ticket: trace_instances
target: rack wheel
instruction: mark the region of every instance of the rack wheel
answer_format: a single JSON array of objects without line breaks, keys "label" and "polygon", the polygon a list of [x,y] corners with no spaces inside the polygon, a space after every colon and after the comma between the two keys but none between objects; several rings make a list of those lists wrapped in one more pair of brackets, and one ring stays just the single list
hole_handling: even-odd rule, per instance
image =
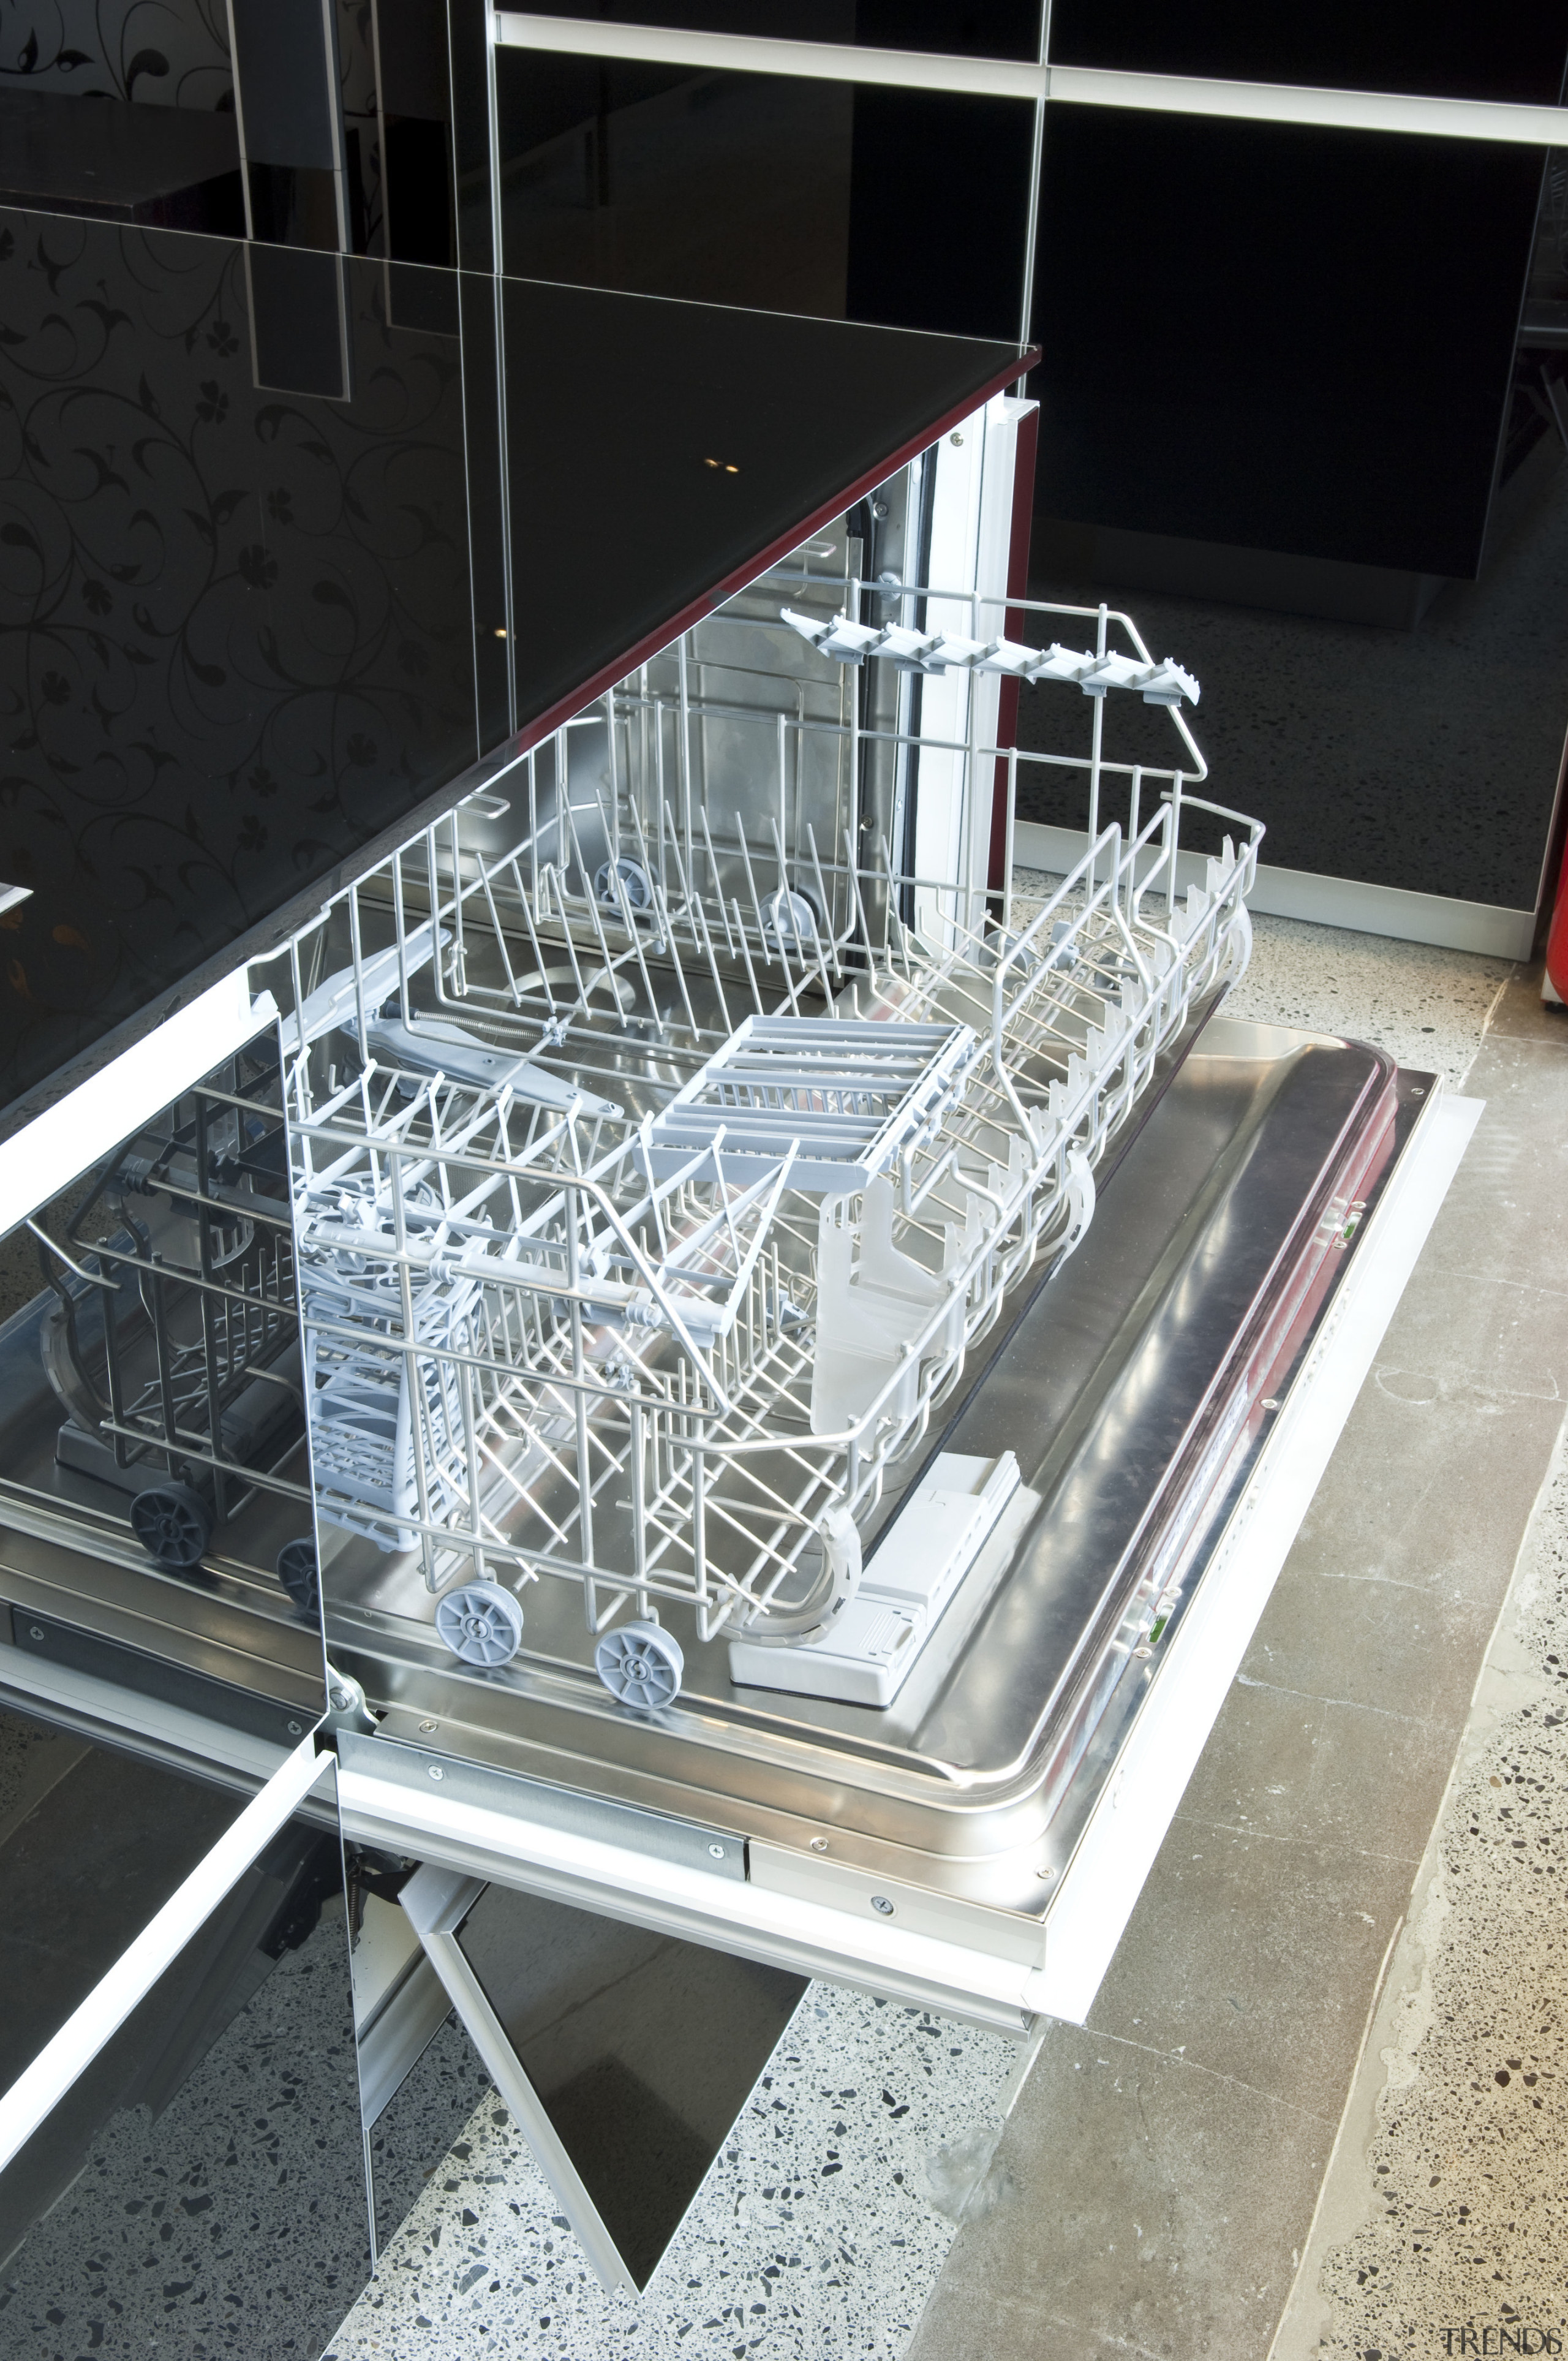
[{"label": "rack wheel", "polygon": [[786,950],[810,950],[815,945],[819,932],[818,916],[812,899],[797,889],[781,887],[761,904],[764,931]]},{"label": "rack wheel", "polygon": [[319,1618],[320,1604],[318,1559],[314,1539],[309,1535],[294,1538],[284,1543],[279,1552],[275,1564],[277,1577],[299,1610],[313,1620]]},{"label": "rack wheel", "polygon": [[440,1599],[435,1611],[436,1631],[444,1642],[462,1662],[477,1666],[496,1667],[511,1661],[521,1643],[524,1620],[521,1609],[511,1593],[495,1583],[482,1582],[466,1585]]},{"label": "rack wheel", "polygon": [[173,1570],[188,1570],[198,1565],[210,1543],[216,1521],[209,1505],[191,1487],[173,1481],[137,1493],[130,1505],[130,1522],[137,1538],[159,1565]]},{"label": "rack wheel", "polygon": [[623,891],[627,906],[635,916],[652,908],[653,894],[648,873],[640,863],[623,856],[613,862],[606,861],[595,874],[595,892],[601,904],[619,913]]},{"label": "rack wheel", "polygon": [[638,1620],[610,1630],[597,1642],[595,1664],[601,1683],[618,1701],[648,1710],[669,1705],[679,1692],[684,1672],[684,1654],[676,1640],[658,1623]]}]

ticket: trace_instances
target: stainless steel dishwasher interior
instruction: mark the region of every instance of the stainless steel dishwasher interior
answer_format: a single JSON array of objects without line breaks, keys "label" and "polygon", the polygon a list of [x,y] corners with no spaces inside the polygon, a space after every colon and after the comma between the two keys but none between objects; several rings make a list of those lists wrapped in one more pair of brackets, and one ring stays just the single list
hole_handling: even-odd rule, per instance
[{"label": "stainless steel dishwasher interior", "polygon": [[341,1559],[330,1591],[328,1646],[387,1710],[387,1738],[800,1846],[814,1828],[832,1829],[834,1858],[903,1864],[908,1877],[1006,1909],[1038,1908],[1037,1862],[1072,1777],[1117,1686],[1146,1675],[1150,1629],[1172,1624],[1201,1568],[1202,1544],[1341,1267],[1344,1239],[1395,1145],[1398,1105],[1389,1060],[1353,1043],[1212,1019],[1121,1160],[1083,1246],[1042,1286],[1023,1289],[1010,1333],[933,1448],[1017,1452],[1025,1481],[1021,1512],[975,1564],[906,1691],[888,1711],[735,1688],[721,1642],[690,1647],[685,1693],[656,1716],[619,1713],[591,1676],[570,1594],[540,1585],[531,1601],[531,1660],[483,1674],[455,1666],[416,1613],[398,1614],[395,1568],[364,1546],[358,1606]]}]

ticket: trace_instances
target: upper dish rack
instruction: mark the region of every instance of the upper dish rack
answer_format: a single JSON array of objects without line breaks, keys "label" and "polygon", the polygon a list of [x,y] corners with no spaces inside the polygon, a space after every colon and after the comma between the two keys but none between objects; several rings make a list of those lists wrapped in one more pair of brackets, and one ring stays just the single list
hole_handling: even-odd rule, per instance
[{"label": "upper dish rack", "polygon": [[[895,1465],[905,1467],[1013,1286],[1039,1257],[1071,1251],[1094,1210],[1093,1170],[1193,1005],[1245,965],[1259,825],[1187,792],[1207,774],[1179,706],[1197,685],[1151,658],[1125,616],[1027,601],[1011,608],[1091,622],[1099,654],[925,633],[881,634],[751,595],[752,612],[716,617],[357,883],[288,948],[293,1013],[284,1019],[306,1378],[318,1516],[417,1560],[441,1636],[473,1664],[503,1663],[521,1644],[520,1590],[546,1575],[580,1585],[606,1685],[635,1703],[674,1693],[681,1651],[659,1608],[690,1609],[699,1639],[815,1631],[854,1593],[864,1528]],[[854,670],[870,653],[909,670],[1072,680],[1091,698],[1090,750],[1046,756],[995,745],[971,687],[965,736],[863,727]],[[919,876],[856,798],[871,740],[895,766],[944,762],[959,805],[1007,796],[1005,882],[987,888],[975,826],[959,824],[954,874]],[[1014,913],[1010,831],[1019,764],[1077,772],[1089,795],[1085,849],[1025,925]],[[1164,772],[1103,759],[1103,695],[1114,687],[1169,707],[1181,759]],[[1234,832],[1179,892],[1182,828],[1194,812]],[[1128,796],[1128,827],[1100,819],[1108,779]],[[1113,628],[1134,653],[1106,657]]]}]

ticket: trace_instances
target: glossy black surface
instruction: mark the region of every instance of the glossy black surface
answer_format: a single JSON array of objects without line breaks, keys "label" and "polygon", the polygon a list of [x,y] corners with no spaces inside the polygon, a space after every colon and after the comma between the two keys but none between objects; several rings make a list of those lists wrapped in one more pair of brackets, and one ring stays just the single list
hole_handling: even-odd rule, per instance
[{"label": "glossy black surface", "polygon": [[[1055,567],[1036,573],[1036,595],[1127,608],[1152,646],[1190,666],[1203,688],[1194,729],[1214,774],[1267,829],[1261,857],[1271,865],[1527,911],[1537,904],[1568,722],[1568,460],[1557,437],[1543,436],[1502,497],[1478,583],[1402,579],[1401,596],[1425,606],[1413,626],[1309,609],[1322,588],[1310,570],[1278,560],[1263,581],[1248,577],[1258,554],[1089,535],[1060,537]],[[1107,750],[1116,761],[1161,760],[1153,715],[1123,707],[1107,715]],[[1082,818],[1039,771],[1021,770],[1020,818],[1078,827]],[[1020,699],[1020,742],[1053,752],[1061,718],[1038,692]]]},{"label": "glossy black surface", "polygon": [[[496,54],[503,245],[509,273],[696,300],[970,335],[1014,334],[1024,307],[1024,248],[1035,110],[1023,101],[948,93],[894,90],[804,77],[710,71],[499,48]],[[924,214],[918,237],[910,236],[910,171],[941,182],[943,201]]]},{"label": "glossy black surface", "polygon": [[1126,0],[1112,10],[1100,0],[1053,0],[1048,43],[1052,62],[1198,76],[1554,104],[1558,103],[1568,31],[1562,10],[1550,0],[1528,0],[1503,9],[1478,0],[1386,0],[1368,7],[1359,0],[1318,0],[1292,8],[1258,6],[1251,0],[1194,0],[1177,9],[1155,0]]},{"label": "glossy black surface", "polygon": [[244,235],[245,217],[236,125],[232,114],[127,104],[111,96],[90,96],[69,103],[55,92],[0,84],[0,203],[232,236]]},{"label": "glossy black surface", "polygon": [[[96,1746],[7,1711],[0,1713],[0,2090],[8,2089],[240,1812],[246,1796]],[[13,1641],[8,1616],[0,1637]]]},{"label": "glossy black surface", "polygon": [[367,2220],[338,1836],[326,1814],[286,1824],[0,2176],[0,2346],[46,2355],[156,2351],[166,2361],[207,2361],[217,2353],[243,2354],[247,2361],[297,2361],[320,2352],[368,2276]]},{"label": "glossy black surface", "polygon": [[[6,730],[0,801],[0,877],[35,891],[4,917],[0,1088],[10,1105],[71,1060],[256,944],[275,914],[410,818],[512,727],[539,730],[851,492],[1010,376],[1017,347],[664,302],[300,256],[320,277],[290,302],[257,302],[242,245],[16,213],[0,214],[0,700]],[[509,642],[498,519],[510,504],[514,636]],[[346,368],[346,399],[320,390],[335,344]],[[504,421],[494,397],[498,317],[506,359]],[[497,664],[517,650],[513,684]]]},{"label": "glossy black surface", "polygon": [[1038,55],[1040,0],[561,0],[561,5],[538,6],[529,13],[816,42],[1030,60]]},{"label": "glossy black surface", "polygon": [[457,1939],[553,2125],[639,2287],[645,2285],[807,1987],[799,1975],[492,1885],[466,1917]]},{"label": "glossy black surface", "polygon": [[[1054,111],[1046,140],[1035,333],[1047,357],[1036,380],[1042,403],[1036,510],[1054,518],[1441,576],[1474,577],[1480,558],[1541,179],[1542,153],[1535,148],[1073,107]],[[1106,261],[1146,251],[1156,224],[1167,292],[1155,301],[1146,273]]]}]

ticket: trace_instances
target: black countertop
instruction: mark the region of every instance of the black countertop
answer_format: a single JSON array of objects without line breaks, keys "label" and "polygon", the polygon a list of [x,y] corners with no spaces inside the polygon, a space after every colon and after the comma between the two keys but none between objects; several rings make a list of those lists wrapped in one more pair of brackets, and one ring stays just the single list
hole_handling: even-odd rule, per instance
[{"label": "black countertop", "polygon": [[[180,228],[221,227],[237,234],[245,228],[238,141],[234,114],[170,105],[131,105],[104,94],[63,99],[53,93],[0,86],[0,202],[15,205],[36,204],[56,211]],[[221,223],[194,214],[196,203],[227,205]]]},{"label": "black countertop", "polygon": [[0,208],[0,879],[32,893],[0,915],[0,1136],[249,954],[275,941],[378,851],[455,800],[477,760],[530,743],[1019,373],[1015,346],[436,271]]}]

